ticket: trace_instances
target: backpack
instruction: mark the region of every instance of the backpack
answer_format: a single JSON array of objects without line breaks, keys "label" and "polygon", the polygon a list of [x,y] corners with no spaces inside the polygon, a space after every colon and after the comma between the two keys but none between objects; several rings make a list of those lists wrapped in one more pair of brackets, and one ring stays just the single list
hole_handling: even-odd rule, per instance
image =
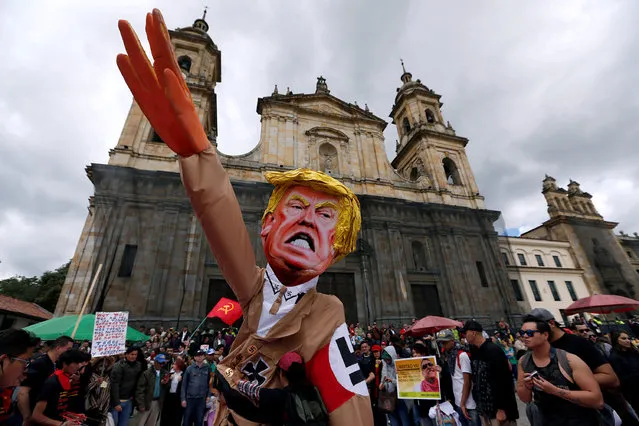
[{"label": "backpack", "polygon": [[455,348],[456,352],[454,362],[450,362],[453,360],[449,358],[447,358],[447,360],[449,365],[451,378],[455,374],[456,368],[461,368],[460,359],[460,357],[462,353],[466,353],[470,360],[471,356],[470,352],[462,348]]},{"label": "backpack", "polygon": [[322,426],[329,426],[329,421],[328,412],[316,387],[307,387],[300,389],[291,389],[286,398],[285,405],[285,419],[284,424],[288,426],[299,426],[303,425]]}]

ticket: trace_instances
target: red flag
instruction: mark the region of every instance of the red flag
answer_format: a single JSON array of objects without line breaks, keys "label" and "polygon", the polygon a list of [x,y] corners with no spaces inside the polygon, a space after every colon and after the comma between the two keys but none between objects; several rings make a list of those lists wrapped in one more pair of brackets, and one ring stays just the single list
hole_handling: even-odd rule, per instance
[{"label": "red flag", "polygon": [[212,309],[207,316],[208,318],[212,318],[216,317],[221,319],[225,323],[230,326],[238,320],[242,315],[242,310],[238,302],[231,300],[227,298],[221,298],[219,302]]}]

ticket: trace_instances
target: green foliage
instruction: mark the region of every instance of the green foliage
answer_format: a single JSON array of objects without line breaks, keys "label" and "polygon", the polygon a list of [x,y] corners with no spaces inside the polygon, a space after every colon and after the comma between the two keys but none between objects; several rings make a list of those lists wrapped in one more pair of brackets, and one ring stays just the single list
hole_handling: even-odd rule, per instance
[{"label": "green foliage", "polygon": [[62,289],[70,264],[69,262],[53,271],[47,271],[40,277],[30,277],[18,276],[0,280],[0,293],[18,299],[36,303],[48,311],[53,312]]}]

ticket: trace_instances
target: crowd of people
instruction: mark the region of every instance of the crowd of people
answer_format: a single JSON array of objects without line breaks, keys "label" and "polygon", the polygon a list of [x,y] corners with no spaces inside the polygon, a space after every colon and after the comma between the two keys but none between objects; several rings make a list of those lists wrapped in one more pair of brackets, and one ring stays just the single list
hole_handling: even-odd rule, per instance
[{"label": "crowd of people", "polygon": [[142,344],[129,346],[121,356],[91,358],[89,341],[77,342],[65,335],[50,342],[42,342],[26,331],[13,329],[0,332],[0,385],[2,401],[0,412],[0,425],[81,425],[98,426],[111,424],[127,426],[137,410],[136,424],[140,426],[163,425],[200,425],[214,414],[216,391],[210,385],[211,372],[228,351],[237,330],[228,328],[217,333],[199,333],[195,339],[185,328],[180,332],[149,329],[149,340]]},{"label": "crowd of people", "polygon": [[[351,324],[349,328],[352,346],[370,393],[375,426],[426,426],[442,424],[447,418],[459,425],[515,425],[520,416],[516,396],[527,404],[526,414],[532,425],[593,426],[616,416],[626,425],[639,425],[636,414],[639,409],[639,342],[633,339],[638,324],[635,320],[611,329],[596,320],[575,322],[563,329],[548,310],[536,309],[523,319],[523,325],[516,332],[504,321],[492,325],[490,331],[477,321],[467,321],[464,327],[423,336],[412,336],[409,323],[401,327]],[[298,400],[295,404],[313,412],[314,419],[326,418],[326,410],[318,393],[305,376],[304,363],[298,353],[287,353],[278,364],[285,389],[264,389],[245,378],[235,380],[233,389],[222,389],[216,375],[216,366],[230,351],[237,329],[192,333],[185,327],[181,331],[141,328],[150,337],[146,342],[129,346],[122,356],[92,358],[90,341],[77,342],[65,335],[51,342],[42,342],[24,330],[7,330],[0,332],[0,425],[127,425],[134,417],[136,425],[201,425],[212,421],[219,394],[246,418],[258,419],[267,424],[285,424],[282,408],[293,394]],[[440,400],[398,399],[395,359],[425,357],[420,364],[425,380],[416,386],[416,391],[439,390]],[[448,401],[452,411],[441,410]]]}]

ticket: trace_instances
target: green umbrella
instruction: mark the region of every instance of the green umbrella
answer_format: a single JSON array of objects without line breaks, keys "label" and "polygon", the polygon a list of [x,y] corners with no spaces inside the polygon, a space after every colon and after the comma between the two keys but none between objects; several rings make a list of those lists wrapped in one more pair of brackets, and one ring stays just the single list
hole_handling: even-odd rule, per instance
[{"label": "green umbrella", "polygon": [[[55,339],[63,335],[70,336],[75,326],[78,316],[76,315],[69,315],[50,319],[24,328],[24,330],[31,332],[41,339],[46,341]],[[95,318],[95,314],[88,314],[81,317],[74,339],[79,340],[92,340],[94,328]],[[127,327],[126,340],[136,342],[148,340],[149,337],[131,327]]]}]

